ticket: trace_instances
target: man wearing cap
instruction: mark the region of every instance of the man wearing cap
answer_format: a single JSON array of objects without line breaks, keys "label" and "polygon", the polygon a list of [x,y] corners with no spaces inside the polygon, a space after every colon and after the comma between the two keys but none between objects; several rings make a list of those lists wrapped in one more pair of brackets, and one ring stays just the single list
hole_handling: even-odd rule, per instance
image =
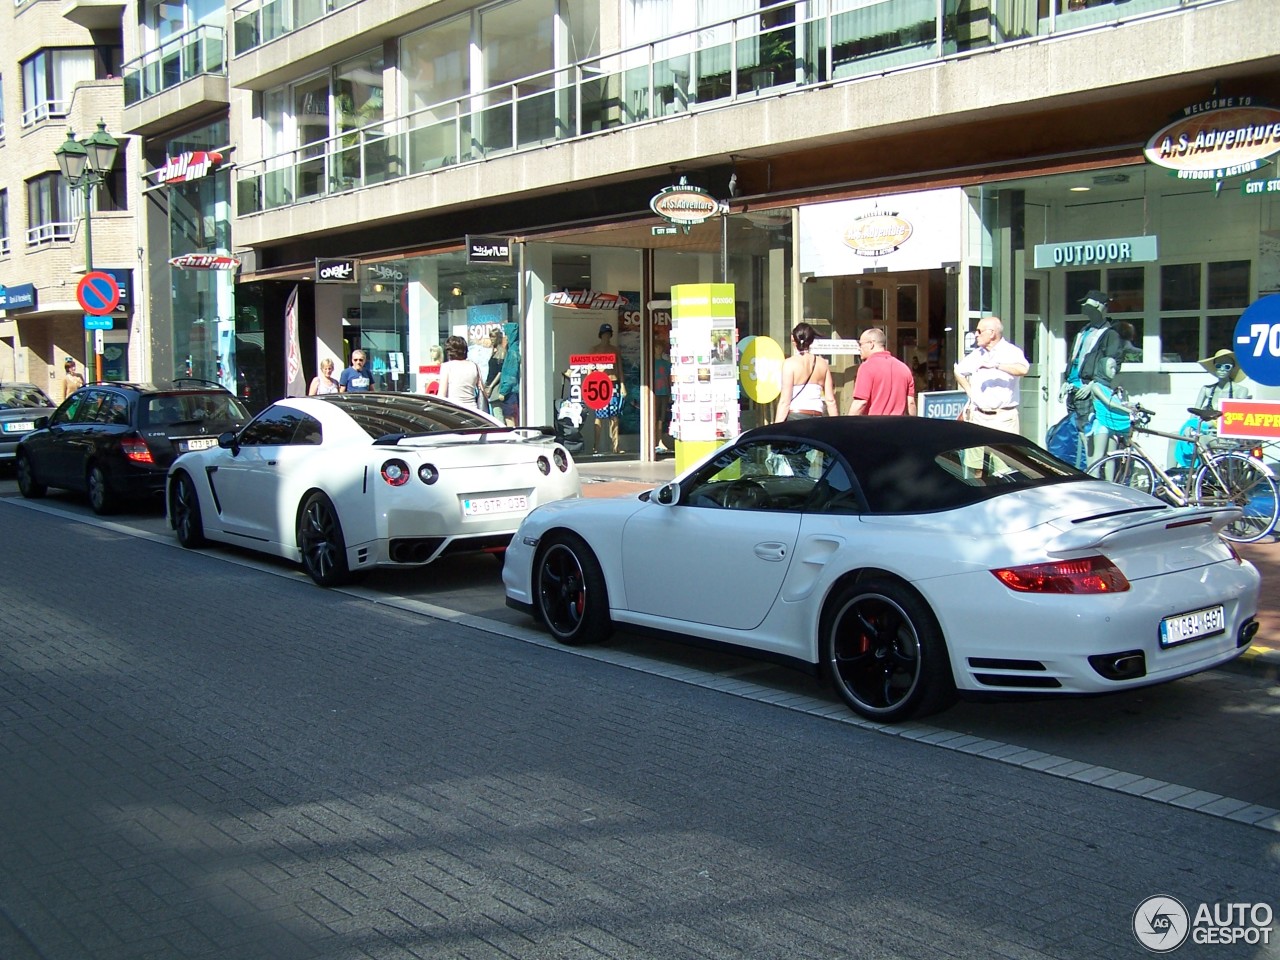
[{"label": "man wearing cap", "polygon": [[620,401],[623,394],[623,389],[616,346],[612,342],[614,330],[610,323],[606,322],[600,325],[598,332],[599,340],[590,350],[591,355],[611,357],[610,366],[596,367],[608,375],[613,382],[616,399],[603,412],[603,416],[587,407],[586,410],[594,416],[594,453],[602,452],[600,448],[601,420],[607,424],[611,452],[615,454],[621,453],[619,442],[619,425]]},{"label": "man wearing cap", "polygon": [[77,370],[76,362],[73,357],[67,356],[64,361],[63,400],[85,385],[85,379]]}]

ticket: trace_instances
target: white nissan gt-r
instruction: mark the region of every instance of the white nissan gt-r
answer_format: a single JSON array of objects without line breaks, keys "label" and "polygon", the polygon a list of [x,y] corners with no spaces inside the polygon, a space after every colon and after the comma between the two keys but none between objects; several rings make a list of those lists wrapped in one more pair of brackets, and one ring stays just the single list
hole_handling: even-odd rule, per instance
[{"label": "white nissan gt-r", "polygon": [[217,445],[178,457],[167,474],[166,499],[169,520],[183,546],[197,547],[212,539],[298,561],[317,584],[332,587],[376,566],[422,566],[450,554],[483,551],[500,553],[529,509],[554,500],[581,496],[580,480],[572,456],[545,430],[505,427],[483,413],[434,396],[408,394],[346,393],[279,400],[238,431],[217,437]]},{"label": "white nissan gt-r", "polygon": [[1235,508],[1175,508],[1145,493],[1088,477],[1021,437],[966,423],[905,417],[834,417],[777,424],[748,431],[667,485],[633,498],[570,500],[538,507],[521,525],[505,557],[507,605],[532,613],[563,643],[602,641],[615,625],[718,644],[826,673],[852,710],[886,723],[942,709],[960,693],[1075,694],[1122,690],[1193,674],[1238,657],[1256,633],[1259,575],[1218,533],[1241,513]]}]

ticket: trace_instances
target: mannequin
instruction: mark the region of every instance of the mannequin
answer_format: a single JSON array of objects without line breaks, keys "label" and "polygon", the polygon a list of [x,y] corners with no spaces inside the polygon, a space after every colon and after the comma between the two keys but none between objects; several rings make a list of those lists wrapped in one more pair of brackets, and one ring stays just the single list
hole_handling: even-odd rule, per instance
[{"label": "mannequin", "polygon": [[1216,381],[1202,387],[1197,397],[1196,407],[1218,409],[1221,399],[1251,399],[1251,392],[1242,384],[1246,377],[1244,372],[1239,366],[1234,353],[1228,349],[1220,349],[1213,356],[1199,361],[1200,365],[1216,377]]},{"label": "mannequin", "polygon": [[1114,381],[1119,372],[1126,342],[1107,314],[1108,297],[1103,291],[1091,290],[1081,302],[1087,325],[1077,334],[1071,353],[1071,359],[1061,394],[1075,414],[1079,428],[1086,435],[1087,454],[1090,460],[1106,452],[1111,433],[1127,431],[1132,423],[1121,393],[1117,393]]}]

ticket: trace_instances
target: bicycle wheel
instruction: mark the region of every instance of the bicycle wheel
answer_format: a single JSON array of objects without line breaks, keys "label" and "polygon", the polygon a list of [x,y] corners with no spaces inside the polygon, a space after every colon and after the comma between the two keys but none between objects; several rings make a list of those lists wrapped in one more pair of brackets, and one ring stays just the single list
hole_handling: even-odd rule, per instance
[{"label": "bicycle wheel", "polygon": [[1127,449],[1110,452],[1087,466],[1086,472],[1091,476],[1155,495],[1158,488],[1163,489],[1158,483],[1155,468],[1146,458],[1132,450]]},{"label": "bicycle wheel", "polygon": [[1280,502],[1277,498],[1277,482],[1265,466],[1250,456],[1238,453],[1225,453],[1214,457],[1197,474],[1195,485],[1196,502],[1206,505],[1222,503],[1239,507],[1243,512],[1242,517],[1223,528],[1222,535],[1228,539],[1239,542],[1256,542],[1272,533],[1280,516]]}]

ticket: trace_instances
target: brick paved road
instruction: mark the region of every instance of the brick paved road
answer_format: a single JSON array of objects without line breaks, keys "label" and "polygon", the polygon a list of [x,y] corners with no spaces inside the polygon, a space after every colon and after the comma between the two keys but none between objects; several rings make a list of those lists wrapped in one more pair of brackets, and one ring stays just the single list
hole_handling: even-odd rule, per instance
[{"label": "brick paved road", "polygon": [[[0,592],[0,951],[4,960],[115,958],[575,958],[1118,957],[1143,955],[1129,931],[1134,906],[1156,892],[1194,901],[1275,899],[1280,879],[1273,833],[855,728],[435,621],[151,542],[0,504],[0,541],[9,545]],[[1187,945],[1178,957],[1245,955]]]}]

